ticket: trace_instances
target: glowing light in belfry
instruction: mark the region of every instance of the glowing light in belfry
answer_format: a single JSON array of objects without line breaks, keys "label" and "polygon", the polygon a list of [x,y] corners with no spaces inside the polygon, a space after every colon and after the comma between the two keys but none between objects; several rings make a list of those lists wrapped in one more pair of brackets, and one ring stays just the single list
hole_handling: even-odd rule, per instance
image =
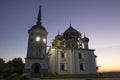
[{"label": "glowing light in belfry", "polygon": [[36,41],[40,41],[40,37],[38,35],[36,38]]},{"label": "glowing light in belfry", "polygon": [[46,39],[44,38],[43,37],[43,42],[46,43]]}]

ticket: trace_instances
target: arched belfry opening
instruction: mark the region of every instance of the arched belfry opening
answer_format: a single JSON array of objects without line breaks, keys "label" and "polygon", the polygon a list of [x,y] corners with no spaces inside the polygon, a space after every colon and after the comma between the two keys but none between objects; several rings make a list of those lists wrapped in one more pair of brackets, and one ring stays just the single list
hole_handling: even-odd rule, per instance
[{"label": "arched belfry opening", "polygon": [[32,64],[32,73],[39,73],[40,75],[40,71],[41,67],[39,63],[36,63]]}]

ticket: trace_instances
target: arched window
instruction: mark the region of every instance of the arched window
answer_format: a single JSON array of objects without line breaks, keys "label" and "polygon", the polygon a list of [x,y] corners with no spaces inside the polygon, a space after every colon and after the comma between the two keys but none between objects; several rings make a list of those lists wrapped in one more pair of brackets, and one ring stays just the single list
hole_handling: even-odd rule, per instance
[{"label": "arched window", "polygon": [[64,58],[64,53],[61,53],[61,57]]},{"label": "arched window", "polygon": [[59,52],[61,53],[61,58],[64,58],[65,57],[65,53],[63,51]]},{"label": "arched window", "polygon": [[79,53],[78,55],[79,59],[80,59],[84,58],[82,57],[82,53]]},{"label": "arched window", "polygon": [[60,70],[65,71],[66,71],[68,66],[67,67],[67,63],[61,63],[60,66]]},{"label": "arched window", "polygon": [[60,67],[62,69],[60,70],[65,70],[65,64],[63,62]]},{"label": "arched window", "polygon": [[80,70],[83,71],[84,70],[84,66],[82,62],[80,65]]}]

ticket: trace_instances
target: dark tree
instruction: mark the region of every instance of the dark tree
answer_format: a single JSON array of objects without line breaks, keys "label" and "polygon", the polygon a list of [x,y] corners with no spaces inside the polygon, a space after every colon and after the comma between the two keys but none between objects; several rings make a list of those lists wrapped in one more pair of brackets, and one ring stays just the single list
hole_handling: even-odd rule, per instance
[{"label": "dark tree", "polygon": [[1,57],[0,59],[0,78],[1,80],[4,76],[5,72],[5,66],[6,68],[5,63],[5,62]]},{"label": "dark tree", "polygon": [[5,70],[5,62],[1,57],[0,59],[0,73],[3,73]]},{"label": "dark tree", "polygon": [[13,67],[8,66],[2,58],[0,58],[0,79],[6,78],[8,76],[13,73]]},{"label": "dark tree", "polygon": [[5,62],[1,57],[0,60],[0,80],[19,80],[20,78],[20,73],[21,75],[24,67],[24,64],[21,58],[14,58],[13,60],[9,61],[6,63]]},{"label": "dark tree", "polygon": [[22,74],[23,68],[24,68],[24,64],[21,58],[15,58],[11,61],[10,61],[6,64],[9,64],[7,65],[14,68],[14,72],[13,70],[14,73]]}]

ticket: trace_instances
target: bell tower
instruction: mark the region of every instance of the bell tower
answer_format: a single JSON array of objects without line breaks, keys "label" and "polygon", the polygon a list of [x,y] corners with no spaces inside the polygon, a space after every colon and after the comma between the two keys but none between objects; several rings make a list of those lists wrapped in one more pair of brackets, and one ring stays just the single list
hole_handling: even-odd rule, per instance
[{"label": "bell tower", "polygon": [[48,32],[46,30],[42,25],[41,18],[41,6],[40,6],[38,15],[36,25],[32,26],[28,31],[29,36],[28,43],[27,54],[25,60],[25,65],[23,73],[28,74],[37,74],[35,73],[43,75],[48,73],[48,60],[46,51],[47,45],[47,36]]}]

